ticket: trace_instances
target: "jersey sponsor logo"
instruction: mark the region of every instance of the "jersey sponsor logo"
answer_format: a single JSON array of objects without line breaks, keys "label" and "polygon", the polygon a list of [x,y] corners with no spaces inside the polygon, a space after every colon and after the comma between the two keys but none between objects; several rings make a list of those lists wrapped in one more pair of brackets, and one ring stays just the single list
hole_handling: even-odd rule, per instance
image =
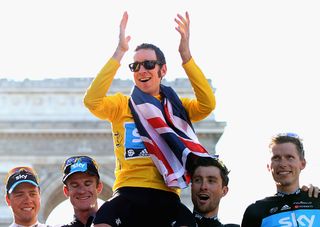
[{"label": "jersey sponsor logo", "polygon": [[291,207],[287,205],[284,205],[281,209],[281,211],[286,210],[292,209],[291,208]]},{"label": "jersey sponsor logo", "polygon": [[261,227],[297,227],[301,226],[308,227],[317,227],[320,222],[320,210],[296,210],[292,211],[289,211],[272,215],[267,217],[263,219]]},{"label": "jersey sponsor logo", "polygon": [[134,122],[128,122],[130,123],[125,123],[124,128],[125,126],[125,158],[128,159],[134,158],[149,157],[149,154],[146,149],[140,137],[140,135],[138,131]]},{"label": "jersey sponsor logo", "polygon": [[305,208],[305,209],[307,208],[312,209],[314,206],[312,202],[310,201],[304,202],[306,201],[300,201],[292,203],[294,204],[294,208],[297,209]]},{"label": "jersey sponsor logo", "polygon": [[279,220],[279,224],[282,224],[282,226],[289,226],[287,227],[296,226],[305,226],[312,227],[314,223],[315,215],[313,215],[310,217],[309,217],[306,215],[301,215],[297,217],[296,217],[294,213],[291,213],[291,216],[287,217],[285,217]]}]

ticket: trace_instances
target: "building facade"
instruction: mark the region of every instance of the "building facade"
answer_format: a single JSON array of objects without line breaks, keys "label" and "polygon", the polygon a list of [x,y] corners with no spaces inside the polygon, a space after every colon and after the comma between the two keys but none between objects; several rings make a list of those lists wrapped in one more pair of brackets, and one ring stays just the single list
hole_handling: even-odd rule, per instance
[{"label": "building facade", "polygon": [[[1,183],[0,200],[0,227],[9,225],[12,221],[12,214],[4,199],[5,193],[5,177],[8,170],[16,166],[31,166],[39,173],[42,200],[39,221],[45,222],[52,210],[66,199],[62,190],[62,163],[68,157],[74,155],[88,155],[96,159],[100,165],[101,179],[104,184],[104,189],[100,196],[102,200],[108,199],[112,193],[112,186],[114,179],[114,161],[112,137],[110,124],[94,117],[84,106],[82,100],[86,89],[93,78],[62,78],[56,79],[13,81],[6,79],[0,79],[0,179]],[[201,143],[208,149],[210,153],[214,153],[216,144],[223,133],[226,122],[217,122],[212,114],[204,120],[193,125]],[[177,79],[173,81],[164,83],[175,88],[178,94],[185,97],[194,97],[188,79]],[[110,89],[110,93],[122,92],[129,95],[133,84],[128,80],[115,80]],[[181,198],[190,208],[192,207],[189,189],[184,189]]]}]

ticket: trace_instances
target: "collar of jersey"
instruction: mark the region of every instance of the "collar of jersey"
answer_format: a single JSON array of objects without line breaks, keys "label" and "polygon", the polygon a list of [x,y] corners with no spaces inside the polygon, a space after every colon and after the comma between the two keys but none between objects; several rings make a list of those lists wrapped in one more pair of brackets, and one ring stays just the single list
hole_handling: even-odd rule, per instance
[{"label": "collar of jersey", "polygon": [[299,188],[292,193],[287,193],[279,191],[274,195],[279,196],[281,196],[282,197],[290,195],[296,195],[300,193],[301,191],[301,189]]}]

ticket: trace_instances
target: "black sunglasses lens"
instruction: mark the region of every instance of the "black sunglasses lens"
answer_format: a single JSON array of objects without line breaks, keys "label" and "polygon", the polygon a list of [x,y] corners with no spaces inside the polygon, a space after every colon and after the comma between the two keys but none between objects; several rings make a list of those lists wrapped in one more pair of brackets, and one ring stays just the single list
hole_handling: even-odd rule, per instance
[{"label": "black sunglasses lens", "polygon": [[143,62],[136,62],[129,64],[129,67],[132,72],[138,72],[140,70],[140,66],[143,65],[143,66],[146,70],[150,70],[154,69],[156,64],[157,64],[157,61],[153,61],[147,60]]},{"label": "black sunglasses lens", "polygon": [[156,64],[156,62],[154,61],[144,61],[143,64],[144,68],[148,70],[154,69]]},{"label": "black sunglasses lens", "polygon": [[130,64],[129,63],[129,67],[132,72],[136,72],[139,71],[140,67],[140,63],[139,62],[135,62]]}]

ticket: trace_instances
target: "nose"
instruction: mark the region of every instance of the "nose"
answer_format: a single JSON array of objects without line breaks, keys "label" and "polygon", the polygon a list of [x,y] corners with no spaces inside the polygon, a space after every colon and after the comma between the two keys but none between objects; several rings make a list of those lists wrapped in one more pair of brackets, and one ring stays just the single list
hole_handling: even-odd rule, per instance
[{"label": "nose", "polygon": [[287,166],[287,162],[288,163],[286,159],[285,158],[281,158],[279,161],[279,165],[282,167],[283,167]]},{"label": "nose", "polygon": [[31,195],[27,194],[25,194],[23,198],[24,198],[24,202],[27,203],[31,201],[32,201],[32,199]]},{"label": "nose", "polygon": [[207,182],[206,181],[202,181],[201,185],[200,186],[201,191],[202,190],[206,190],[207,188]]},{"label": "nose", "polygon": [[76,190],[77,190],[78,193],[85,193],[85,186],[81,185],[79,185]]}]

